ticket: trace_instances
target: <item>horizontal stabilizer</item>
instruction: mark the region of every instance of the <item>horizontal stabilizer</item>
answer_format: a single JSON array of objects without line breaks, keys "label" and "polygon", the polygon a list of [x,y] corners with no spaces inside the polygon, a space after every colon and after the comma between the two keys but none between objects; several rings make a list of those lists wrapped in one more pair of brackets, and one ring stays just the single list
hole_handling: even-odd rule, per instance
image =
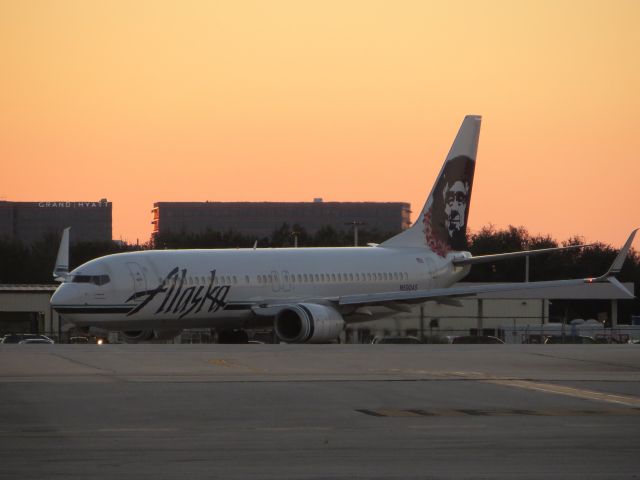
[{"label": "horizontal stabilizer", "polygon": [[541,249],[522,251],[498,254],[486,255],[470,257],[466,258],[454,259],[452,263],[459,266],[466,265],[472,265],[484,263],[490,263],[498,261],[509,260],[542,254],[562,251],[580,248],[590,247],[593,244],[586,244],[584,245],[574,245],[563,247],[557,247]]}]

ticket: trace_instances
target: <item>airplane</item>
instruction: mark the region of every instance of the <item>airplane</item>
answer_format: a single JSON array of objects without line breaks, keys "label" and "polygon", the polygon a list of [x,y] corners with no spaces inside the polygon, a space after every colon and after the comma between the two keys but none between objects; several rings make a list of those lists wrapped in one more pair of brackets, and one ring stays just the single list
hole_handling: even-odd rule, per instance
[{"label": "airplane", "polygon": [[529,256],[583,246],[562,247],[473,257],[465,250],[467,225],[481,122],[481,116],[468,115],[464,119],[432,189],[415,223],[407,229],[380,244],[365,247],[206,249],[139,251],[109,255],[92,260],[69,272],[69,228],[63,232],[53,277],[62,282],[50,300],[52,307],[67,320],[81,328],[93,327],[120,332],[128,343],[173,338],[186,328],[215,328],[222,344],[247,341],[246,329],[272,328],[279,340],[288,343],[322,343],[336,340],[348,323],[374,320],[401,311],[409,311],[412,304],[435,302],[459,305],[459,299],[481,293],[609,282],[630,298],[635,297],[613,276],[620,271],[638,229],[633,231],[607,272],[594,278],[532,282],[518,284],[456,285],[476,264]]}]

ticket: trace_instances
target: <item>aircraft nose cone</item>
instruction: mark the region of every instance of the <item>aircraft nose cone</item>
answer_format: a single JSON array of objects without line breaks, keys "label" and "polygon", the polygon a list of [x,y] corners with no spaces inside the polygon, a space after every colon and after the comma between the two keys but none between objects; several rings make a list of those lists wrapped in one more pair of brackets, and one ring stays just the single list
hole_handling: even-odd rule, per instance
[{"label": "aircraft nose cone", "polygon": [[50,303],[52,307],[62,306],[60,305],[68,304],[70,300],[69,295],[69,291],[66,285],[63,284],[58,287],[50,299]]}]

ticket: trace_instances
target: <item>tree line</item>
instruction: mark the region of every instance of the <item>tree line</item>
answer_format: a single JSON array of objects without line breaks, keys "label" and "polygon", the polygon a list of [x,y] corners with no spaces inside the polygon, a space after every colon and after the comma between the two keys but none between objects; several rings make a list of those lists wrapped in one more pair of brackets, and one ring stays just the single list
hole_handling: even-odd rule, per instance
[{"label": "tree line", "polygon": [[[313,233],[307,232],[303,226],[284,223],[268,237],[261,238],[232,231],[220,231],[206,230],[199,233],[171,232],[158,235],[152,243],[140,245],[123,242],[79,242],[72,245],[70,253],[70,269],[74,268],[91,259],[109,254],[148,249],[224,248],[252,248],[257,241],[257,248],[292,247],[296,244],[300,247],[352,246],[354,242],[353,230],[338,230],[328,225]],[[0,240],[0,284],[17,284],[52,283],[52,272],[60,239],[59,235],[49,234],[31,245],[25,245],[17,240]],[[596,276],[606,272],[618,251],[609,245],[602,243],[596,243],[588,247],[530,257],[529,281],[535,281]],[[502,230],[490,225],[468,235],[468,250],[474,255],[483,255],[516,251],[584,244],[584,240],[577,235],[559,243],[549,235],[532,235],[523,227],[510,226]],[[464,281],[481,282],[519,282],[525,279],[525,259],[518,259],[474,266]],[[632,250],[618,277],[622,282],[634,282],[636,291],[640,291],[640,257],[636,251]],[[397,233],[361,228],[359,232],[359,245],[382,242]],[[640,314],[640,301],[621,302],[621,318],[628,318],[630,314]]]}]

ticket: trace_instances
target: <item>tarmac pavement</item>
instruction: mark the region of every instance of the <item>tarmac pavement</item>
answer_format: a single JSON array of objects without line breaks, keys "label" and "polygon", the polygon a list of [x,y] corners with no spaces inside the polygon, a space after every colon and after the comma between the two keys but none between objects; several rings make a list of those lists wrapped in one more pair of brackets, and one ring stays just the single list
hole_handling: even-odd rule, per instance
[{"label": "tarmac pavement", "polygon": [[226,478],[311,479],[374,478],[640,478],[640,345],[218,345],[0,345],[0,478]]}]

